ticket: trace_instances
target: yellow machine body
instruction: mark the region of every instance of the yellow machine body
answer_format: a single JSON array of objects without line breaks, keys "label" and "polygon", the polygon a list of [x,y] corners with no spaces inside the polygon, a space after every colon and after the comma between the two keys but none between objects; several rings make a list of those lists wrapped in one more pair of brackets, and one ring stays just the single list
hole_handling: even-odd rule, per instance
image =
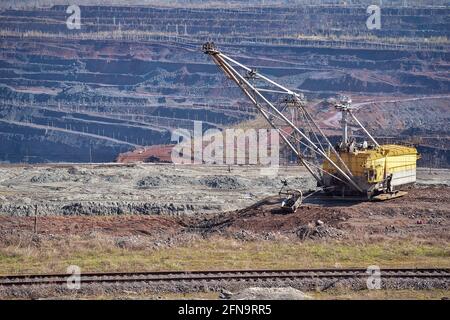
[{"label": "yellow machine body", "polygon": [[[349,151],[340,151],[339,154],[343,161],[351,172],[355,180],[364,192],[373,193],[371,192],[381,191],[386,188],[386,179],[390,176],[390,188],[416,183],[416,164],[419,157],[416,148],[397,145],[383,145],[378,148]],[[328,175],[324,176],[325,187],[331,187],[339,185],[338,180]],[[323,164],[323,169],[327,172],[339,177],[338,172],[326,159]],[[331,160],[338,164],[341,163],[332,152],[329,156]]]}]

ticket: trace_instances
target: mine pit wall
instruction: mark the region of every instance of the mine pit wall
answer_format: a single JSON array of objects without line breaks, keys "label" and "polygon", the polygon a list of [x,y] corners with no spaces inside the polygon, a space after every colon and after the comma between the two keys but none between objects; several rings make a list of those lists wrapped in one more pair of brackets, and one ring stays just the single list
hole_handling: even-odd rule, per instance
[{"label": "mine pit wall", "polygon": [[450,148],[441,148],[438,143],[434,146],[425,146],[419,145],[417,149],[422,158],[418,160],[418,165],[422,167],[433,168],[450,168]]},{"label": "mine pit wall", "polygon": [[[220,36],[217,40],[225,51],[239,52],[243,62],[256,66],[263,72],[289,87],[308,91],[308,98],[324,99],[341,92],[371,96],[433,94],[450,93],[450,82],[447,76],[450,54],[436,46],[432,49],[389,50],[366,43],[357,48],[351,41],[337,42],[335,46],[325,48],[320,42],[304,41],[300,46],[296,34],[315,35],[323,33],[323,19],[336,28],[336,36],[358,30],[356,26],[366,19],[366,11],[359,7],[277,7],[245,12],[233,10],[199,10],[156,8],[104,7],[82,7],[85,33],[106,32],[110,39],[81,37],[66,28],[66,5],[36,10],[5,10],[0,25],[0,120],[6,120],[0,126],[0,161],[13,162],[69,161],[77,162],[112,161],[118,154],[131,150],[131,144],[146,145],[170,143],[169,131],[175,128],[192,128],[193,121],[204,121],[204,129],[229,126],[254,117],[255,113],[238,88],[226,82],[222,74],[199,50],[202,41]],[[388,19],[383,29],[375,34],[407,37],[448,36],[448,9],[387,8]],[[378,128],[389,128],[396,137],[399,131],[415,127],[419,116],[422,126],[434,130],[448,126],[448,116],[433,109],[434,102],[422,104],[428,112],[399,105],[389,111],[382,109],[372,109]],[[135,36],[134,31],[162,32],[173,36]],[[211,25],[211,15],[220,14],[223,24]],[[167,27],[179,24],[179,38]],[[260,28],[260,20],[271,20],[269,28]],[[35,129],[33,125],[47,126],[49,130]],[[119,23],[124,36],[116,36]],[[189,36],[184,38],[184,25]],[[32,15],[41,19],[29,20]],[[293,16],[298,23],[290,23]],[[62,129],[56,133],[51,127]],[[277,43],[281,38],[285,44]]]},{"label": "mine pit wall", "polygon": [[117,142],[113,142],[100,138],[87,137],[73,132],[62,132],[54,130],[30,127],[6,123],[0,121],[0,162],[13,163],[35,163],[58,162],[113,162],[119,153],[129,151],[134,149],[133,145]]}]

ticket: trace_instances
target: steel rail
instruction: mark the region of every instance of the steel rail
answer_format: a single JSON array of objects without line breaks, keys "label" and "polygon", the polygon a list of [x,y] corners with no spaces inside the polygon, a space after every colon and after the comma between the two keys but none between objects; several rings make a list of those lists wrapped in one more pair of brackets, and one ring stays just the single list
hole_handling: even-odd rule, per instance
[{"label": "steel rail", "polygon": [[[239,281],[262,280],[297,280],[320,279],[359,279],[368,277],[372,274],[366,269],[291,269],[287,270],[224,270],[202,271],[166,271],[144,272],[123,272],[101,273],[84,273],[80,275],[80,282],[88,284],[140,282],[169,282],[208,281]],[[28,274],[26,275],[12,275],[0,276],[0,287],[43,285],[58,285],[65,284],[74,276],[70,274]],[[392,279],[410,279],[421,278],[445,280],[450,280],[450,269],[446,268],[438,269],[380,269],[380,277]]]}]

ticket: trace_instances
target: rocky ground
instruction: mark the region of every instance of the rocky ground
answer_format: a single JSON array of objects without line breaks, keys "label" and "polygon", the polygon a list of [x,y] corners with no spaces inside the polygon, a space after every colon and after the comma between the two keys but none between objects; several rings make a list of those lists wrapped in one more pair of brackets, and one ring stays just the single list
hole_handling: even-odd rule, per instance
[{"label": "rocky ground", "polygon": [[[79,165],[5,166],[0,169],[0,273],[65,272],[68,265],[79,265],[83,271],[111,271],[275,268],[358,267],[375,264],[386,267],[448,267],[450,234],[450,171],[444,170],[418,169],[418,185],[408,189],[407,196],[384,202],[361,202],[326,200],[320,197],[310,197],[295,213],[287,214],[279,209],[280,200],[277,195],[280,179],[289,178],[290,183],[307,189],[314,185],[302,169],[293,167],[280,169],[280,176],[276,178],[262,177],[257,167],[232,167],[229,173],[228,168],[198,166],[180,167],[146,164],[142,165]],[[223,288],[234,292],[246,288],[219,284],[213,286],[152,288],[135,286],[127,287],[90,287],[82,292],[58,292],[51,288],[38,288],[28,291],[0,292],[0,297],[33,298],[64,296],[73,298],[90,297],[158,298],[154,294],[184,295],[188,292],[197,292],[198,296],[214,292],[214,299]],[[417,282],[387,285],[386,296],[397,297],[393,291],[408,290],[400,296],[409,297],[437,298],[448,295],[448,289]],[[291,287],[311,293],[318,284],[290,283]],[[361,284],[350,283],[339,296],[356,298],[345,290],[361,290]],[[189,209],[174,211],[161,209],[176,205]],[[262,283],[254,285],[277,287],[281,283]],[[34,204],[38,204],[38,216],[34,217]],[[368,294],[367,298],[381,298],[385,296]],[[317,298],[330,298],[333,294],[329,293]]]},{"label": "rocky ground", "polygon": [[282,179],[287,179],[292,187],[305,189],[314,188],[314,183],[303,169],[297,167],[281,168],[278,177],[272,178],[261,174],[260,168],[248,166],[234,166],[229,173],[226,166],[182,166],[147,164],[130,165],[58,165],[26,166],[0,166],[0,215],[19,216],[29,216],[35,214],[35,205],[38,205],[38,215],[110,215],[133,214],[153,215],[157,214],[172,215],[214,213],[244,208],[270,195],[278,193]]},{"label": "rocky ground", "polygon": [[[300,239],[385,237],[392,238],[403,238],[411,236],[427,239],[449,240],[450,212],[450,173],[446,170],[419,169],[419,184],[410,188],[406,196],[384,202],[362,202],[331,200],[316,195],[308,198],[297,212],[289,215],[279,209],[280,199],[277,195],[281,179],[287,178],[292,187],[304,189],[313,188],[314,183],[301,168],[291,167],[280,169],[280,175],[275,178],[260,175],[259,167],[233,167],[229,173],[226,167],[178,167],[170,165],[148,165],[127,166],[106,165],[56,166],[9,166],[1,168],[0,191],[0,232],[33,231],[36,225],[40,234],[58,234],[65,233],[81,235],[95,230],[107,234],[126,237],[148,235],[158,242],[169,237],[172,242],[179,237],[184,238],[187,234],[204,235],[223,235],[242,240],[261,239],[273,239],[286,236]],[[38,219],[34,219],[36,204]]]},{"label": "rocky ground", "polygon": [[[238,210],[217,214],[189,215],[180,216],[166,215],[153,215],[85,216],[77,215],[39,216],[35,223],[38,233],[45,238],[66,234],[82,236],[94,232],[113,236],[119,247],[129,248],[146,246],[151,247],[181,243],[194,237],[206,238],[213,235],[217,235],[244,241],[259,240],[300,239],[349,239],[353,240],[364,239],[404,239],[410,237],[438,241],[450,241],[450,186],[418,186],[411,189],[405,197],[385,202],[376,203],[360,202],[336,202],[326,203],[321,199],[308,201],[294,214],[286,214],[279,209],[280,200],[277,196],[269,197],[253,206]],[[32,237],[36,218],[28,216],[4,216],[0,217],[0,235],[5,236],[20,232],[29,233]]]}]

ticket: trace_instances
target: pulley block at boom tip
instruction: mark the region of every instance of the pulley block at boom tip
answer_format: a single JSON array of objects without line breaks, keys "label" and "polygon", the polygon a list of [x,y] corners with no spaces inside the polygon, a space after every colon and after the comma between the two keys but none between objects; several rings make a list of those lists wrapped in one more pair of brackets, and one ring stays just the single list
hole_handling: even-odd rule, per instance
[{"label": "pulley block at boom tip", "polygon": [[205,54],[209,54],[210,55],[219,53],[219,52],[214,42],[207,42],[202,46],[202,50]]}]

